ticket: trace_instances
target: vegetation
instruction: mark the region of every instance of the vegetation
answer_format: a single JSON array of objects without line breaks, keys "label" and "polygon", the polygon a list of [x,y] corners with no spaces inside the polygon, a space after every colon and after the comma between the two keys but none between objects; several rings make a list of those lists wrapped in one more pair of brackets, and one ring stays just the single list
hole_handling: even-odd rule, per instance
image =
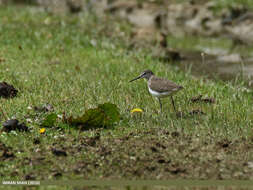
[{"label": "vegetation", "polygon": [[[129,51],[121,38],[127,38],[129,33],[129,25],[99,19],[85,13],[73,16],[63,16],[59,17],[42,12],[32,7],[9,7],[0,8],[1,25],[0,70],[1,81],[5,81],[13,85],[19,92],[17,97],[9,99],[1,99],[1,121],[6,120],[5,116],[9,118],[15,118],[24,123],[30,128],[32,132],[2,132],[0,152],[9,152],[8,157],[3,153],[1,157],[0,175],[2,179],[86,179],[109,178],[146,179],[191,178],[251,179],[252,173],[247,164],[252,160],[252,110],[252,91],[244,87],[244,82],[239,79],[235,82],[224,82],[218,79],[214,81],[203,78],[196,78],[191,75],[191,71],[185,72],[180,71],[177,65],[165,64],[141,51]],[[75,127],[66,124],[62,119],[65,115],[77,117],[83,114],[87,109],[94,108],[106,102],[111,102],[119,108],[121,116],[120,121],[110,127],[84,131],[79,130]],[[153,98],[148,93],[145,81],[128,82],[146,69],[151,69],[156,75],[167,78],[183,86],[184,90],[180,91],[175,97],[176,107],[183,117],[178,117],[173,111],[169,98],[163,99],[164,113],[159,113],[159,103]],[[53,126],[47,126],[44,132],[40,134],[41,124],[44,119],[48,117],[48,113],[40,112],[33,107],[51,103],[53,107],[53,112],[59,116]],[[194,104],[191,99],[201,94],[206,98],[213,98],[215,103],[198,102]],[[141,108],[143,112],[135,114],[130,111],[135,108]],[[247,172],[241,171],[246,167]]]}]

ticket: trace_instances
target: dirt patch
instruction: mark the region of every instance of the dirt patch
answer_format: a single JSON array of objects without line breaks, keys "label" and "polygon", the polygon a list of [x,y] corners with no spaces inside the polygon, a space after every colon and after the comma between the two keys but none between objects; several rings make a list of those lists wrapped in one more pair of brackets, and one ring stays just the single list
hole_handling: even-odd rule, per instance
[{"label": "dirt patch", "polygon": [[[226,139],[215,139],[211,135],[201,139],[197,136],[190,136],[178,131],[171,131],[153,128],[143,133],[130,133],[124,137],[112,138],[106,138],[99,135],[99,133],[92,137],[82,137],[76,138],[70,137],[62,139],[56,140],[53,145],[49,145],[52,153],[50,157],[50,152],[41,150],[36,153],[36,156],[31,156],[26,162],[24,159],[20,160],[21,164],[30,163],[41,165],[49,162],[52,170],[43,172],[54,178],[70,177],[74,174],[85,179],[103,178],[114,179],[124,178],[125,179],[170,179],[175,178],[198,179],[252,179],[253,174],[252,165],[253,159],[252,154],[253,142],[242,139],[233,141]],[[34,167],[32,173],[26,173],[27,177],[36,175],[36,179],[45,178],[45,175],[38,173]],[[54,145],[60,143],[62,147],[54,147]],[[37,146],[43,147],[40,142]],[[57,158],[61,159],[60,164]],[[64,172],[62,169],[64,164]]]},{"label": "dirt patch", "polygon": [[37,145],[38,144],[42,143],[41,142],[39,138],[34,138],[33,140],[33,144]]},{"label": "dirt patch", "polygon": [[59,156],[67,156],[67,152],[65,150],[57,148],[52,148],[51,150],[54,155]]},{"label": "dirt patch", "polygon": [[205,115],[207,114],[203,112],[203,111],[199,109],[195,109],[189,112],[191,113],[188,114],[193,115]]},{"label": "dirt patch", "polygon": [[198,102],[211,103],[215,103],[215,99],[213,98],[205,97],[207,98],[202,98],[203,95],[197,95],[199,96],[193,97],[191,98],[191,102],[195,103]]},{"label": "dirt patch", "polygon": [[12,148],[5,145],[4,143],[0,142],[0,160],[2,161],[6,160],[13,159],[15,158],[15,154],[12,152]]},{"label": "dirt patch", "polygon": [[[159,131],[159,135],[165,136],[162,139],[157,136],[158,130],[152,131],[153,135],[149,136],[137,134],[130,134],[126,137],[111,139],[113,138],[108,138],[101,140],[94,140],[94,137],[85,139],[85,142],[93,142],[80,149],[84,150],[88,153],[93,155],[93,159],[85,159],[80,161],[78,165],[82,164],[82,169],[78,169],[86,172],[88,168],[98,172],[98,170],[102,171],[102,176],[111,178],[117,176],[125,178],[161,179],[180,178],[202,178],[209,179],[210,177],[218,179],[228,179],[232,178],[241,179],[247,179],[251,178],[245,170],[245,157],[240,156],[238,158],[238,154],[246,155],[245,150],[252,146],[250,142],[245,141],[241,142],[231,142],[225,139],[222,140],[217,143],[213,143],[213,139],[208,137],[206,141],[197,141],[197,140],[178,132],[170,132],[165,130]],[[232,152],[237,154],[237,156],[233,155]],[[238,176],[234,176],[237,172]]]},{"label": "dirt patch", "polygon": [[[98,130],[93,136],[89,137],[82,135],[75,137],[66,134],[64,138],[56,138],[52,144],[34,141],[33,144],[34,148],[30,149],[26,157],[15,157],[11,149],[3,144],[0,144],[1,160],[15,160],[13,171],[9,171],[17,176],[24,176],[28,179],[48,179],[73,178],[73,176],[85,179],[95,179],[99,178],[108,179],[198,179],[252,179],[253,173],[253,169],[252,165],[253,161],[253,144],[251,140],[242,139],[232,140],[221,138],[210,135],[203,138],[196,136],[187,135],[181,131],[171,131],[164,129],[151,128],[142,133],[136,132],[132,132],[124,136],[115,138],[101,136]],[[14,169],[19,166],[15,163],[22,165],[30,165],[30,169],[24,172]],[[46,166],[50,164],[50,171]]]}]

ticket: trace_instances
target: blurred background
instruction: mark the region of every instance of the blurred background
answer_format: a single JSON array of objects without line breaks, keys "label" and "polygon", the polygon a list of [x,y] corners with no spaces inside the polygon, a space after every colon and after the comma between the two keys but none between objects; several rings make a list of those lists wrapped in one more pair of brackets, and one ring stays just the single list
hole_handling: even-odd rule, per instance
[{"label": "blurred background", "polygon": [[126,1],[122,0],[67,0],[0,0],[1,6],[30,6],[57,15],[66,15],[73,16],[84,13],[89,14],[93,14],[100,20],[106,19],[110,22],[127,22],[129,25],[129,33],[120,29],[111,28],[116,31],[112,34],[125,40],[129,49],[136,49],[140,48],[148,50],[151,55],[167,63],[176,63],[183,70],[190,70],[194,75],[212,78],[218,77],[224,80],[233,80],[238,78],[242,78],[247,81],[247,85],[251,86],[252,82],[253,68],[253,48],[252,44],[253,40],[253,1],[247,0],[192,0],[188,1],[176,0],[130,0]]}]

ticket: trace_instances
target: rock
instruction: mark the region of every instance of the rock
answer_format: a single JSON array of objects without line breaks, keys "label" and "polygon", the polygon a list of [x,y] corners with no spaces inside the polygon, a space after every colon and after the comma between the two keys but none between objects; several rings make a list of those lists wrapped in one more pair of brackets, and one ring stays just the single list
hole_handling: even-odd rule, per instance
[{"label": "rock", "polygon": [[48,12],[51,12],[57,14],[63,14],[69,11],[68,4],[67,6],[67,1],[65,0],[37,0],[37,3],[41,6],[45,8]]},{"label": "rock", "polygon": [[207,4],[203,6],[196,6],[195,5],[193,14],[196,15],[193,17],[188,19],[185,23],[185,25],[187,33],[192,34],[201,34],[207,36],[213,36],[221,32],[222,30],[222,23],[220,18],[216,18],[213,11],[211,10],[208,4]]},{"label": "rock", "polygon": [[69,8],[69,11],[72,13],[77,13],[81,11],[82,11],[84,5],[84,1],[82,0],[67,0],[67,4]]},{"label": "rock", "polygon": [[28,131],[28,127],[23,124],[24,123],[19,124],[19,121],[16,119],[11,119],[6,121],[2,124],[3,126],[2,131],[9,132],[13,130],[16,131]]},{"label": "rock", "polygon": [[100,17],[104,16],[104,14],[108,5],[107,2],[107,0],[90,0],[88,6],[90,7],[90,11],[91,9],[96,15],[96,16]]},{"label": "rock", "polygon": [[217,61],[222,62],[237,63],[242,61],[242,59],[240,55],[241,54],[231,54],[227,55],[222,55],[217,57]]},{"label": "rock", "polygon": [[67,155],[66,151],[62,149],[52,148],[51,150],[54,155],[59,156],[67,156]]},{"label": "rock", "polygon": [[190,9],[187,8],[189,8],[188,3],[184,3],[180,4],[172,4],[168,5],[166,14],[162,16],[162,20],[161,22],[163,26],[161,27],[169,33],[175,36],[180,37],[184,36],[185,35],[185,31],[182,28],[184,24],[185,21],[190,17],[192,17],[192,13]]},{"label": "rock", "polygon": [[120,17],[121,18],[127,18],[127,15],[131,13],[132,13],[132,11],[138,7],[137,1],[133,0],[124,1],[120,0],[119,0],[108,4],[105,9],[105,11],[111,13]]},{"label": "rock", "polygon": [[18,124],[18,120],[14,119],[10,119],[12,120],[8,120],[3,123],[3,127],[7,127],[7,128],[15,126],[19,125]]},{"label": "rock", "polygon": [[195,46],[199,49],[201,49],[201,50],[204,54],[204,55],[208,54],[206,55],[217,55],[215,56],[222,55],[220,56],[227,54],[228,54],[228,50],[224,48],[225,49],[221,48],[213,47],[209,48],[211,47],[206,47],[202,46],[198,45],[200,46]]},{"label": "rock", "polygon": [[160,14],[164,12],[164,8],[150,3],[143,3],[142,7],[140,8],[136,8],[131,11],[131,14],[128,14],[127,18],[130,23],[137,27],[143,27],[148,28],[146,27],[156,28],[157,26],[157,18]]},{"label": "rock", "polygon": [[253,168],[253,162],[251,161],[252,162],[248,162],[246,163],[249,168]]},{"label": "rock", "polygon": [[81,12],[86,4],[85,5],[85,1],[81,0],[37,0],[37,4],[43,7],[49,12],[57,14],[64,14],[69,12],[72,13],[76,13]]},{"label": "rock", "polygon": [[225,28],[228,33],[229,33],[231,38],[235,40],[240,41],[242,43],[247,44],[249,45],[253,43],[253,20],[251,19],[249,19],[242,22],[235,24],[237,25],[230,26],[226,26]]},{"label": "rock", "polygon": [[136,9],[131,13],[133,14],[129,14],[128,19],[130,23],[137,27],[155,27],[155,20],[156,14],[151,12],[151,11],[143,9]]},{"label": "rock", "polygon": [[231,25],[236,22],[241,21],[243,20],[248,13],[246,8],[241,6],[236,5],[238,6],[234,7],[232,7],[228,10],[225,11],[223,15],[222,22],[223,25]]}]

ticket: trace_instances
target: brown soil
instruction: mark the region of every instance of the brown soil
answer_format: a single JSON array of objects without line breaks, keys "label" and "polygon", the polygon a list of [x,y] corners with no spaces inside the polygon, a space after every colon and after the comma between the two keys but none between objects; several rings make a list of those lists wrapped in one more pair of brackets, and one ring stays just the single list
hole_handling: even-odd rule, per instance
[{"label": "brown soil", "polygon": [[[211,135],[204,138],[196,136],[190,136],[178,131],[169,131],[162,129],[161,130],[153,128],[141,134],[135,133],[131,133],[123,137],[103,137],[98,133],[92,137],[83,137],[75,138],[72,136],[65,136],[56,140],[51,144],[45,144],[34,138],[34,147],[26,157],[15,157],[10,148],[1,145],[2,160],[11,159],[14,163],[15,167],[10,167],[11,173],[22,178],[45,179],[71,178],[86,179],[96,179],[100,178],[113,179],[198,179],[252,179],[253,173],[253,158],[252,154],[253,146],[252,140],[240,139],[232,141],[222,138],[218,139],[214,139]],[[19,166],[24,166],[25,164],[30,166],[26,172],[18,170]],[[44,166],[50,164],[50,169]],[[6,175],[2,173],[1,176]]]}]

